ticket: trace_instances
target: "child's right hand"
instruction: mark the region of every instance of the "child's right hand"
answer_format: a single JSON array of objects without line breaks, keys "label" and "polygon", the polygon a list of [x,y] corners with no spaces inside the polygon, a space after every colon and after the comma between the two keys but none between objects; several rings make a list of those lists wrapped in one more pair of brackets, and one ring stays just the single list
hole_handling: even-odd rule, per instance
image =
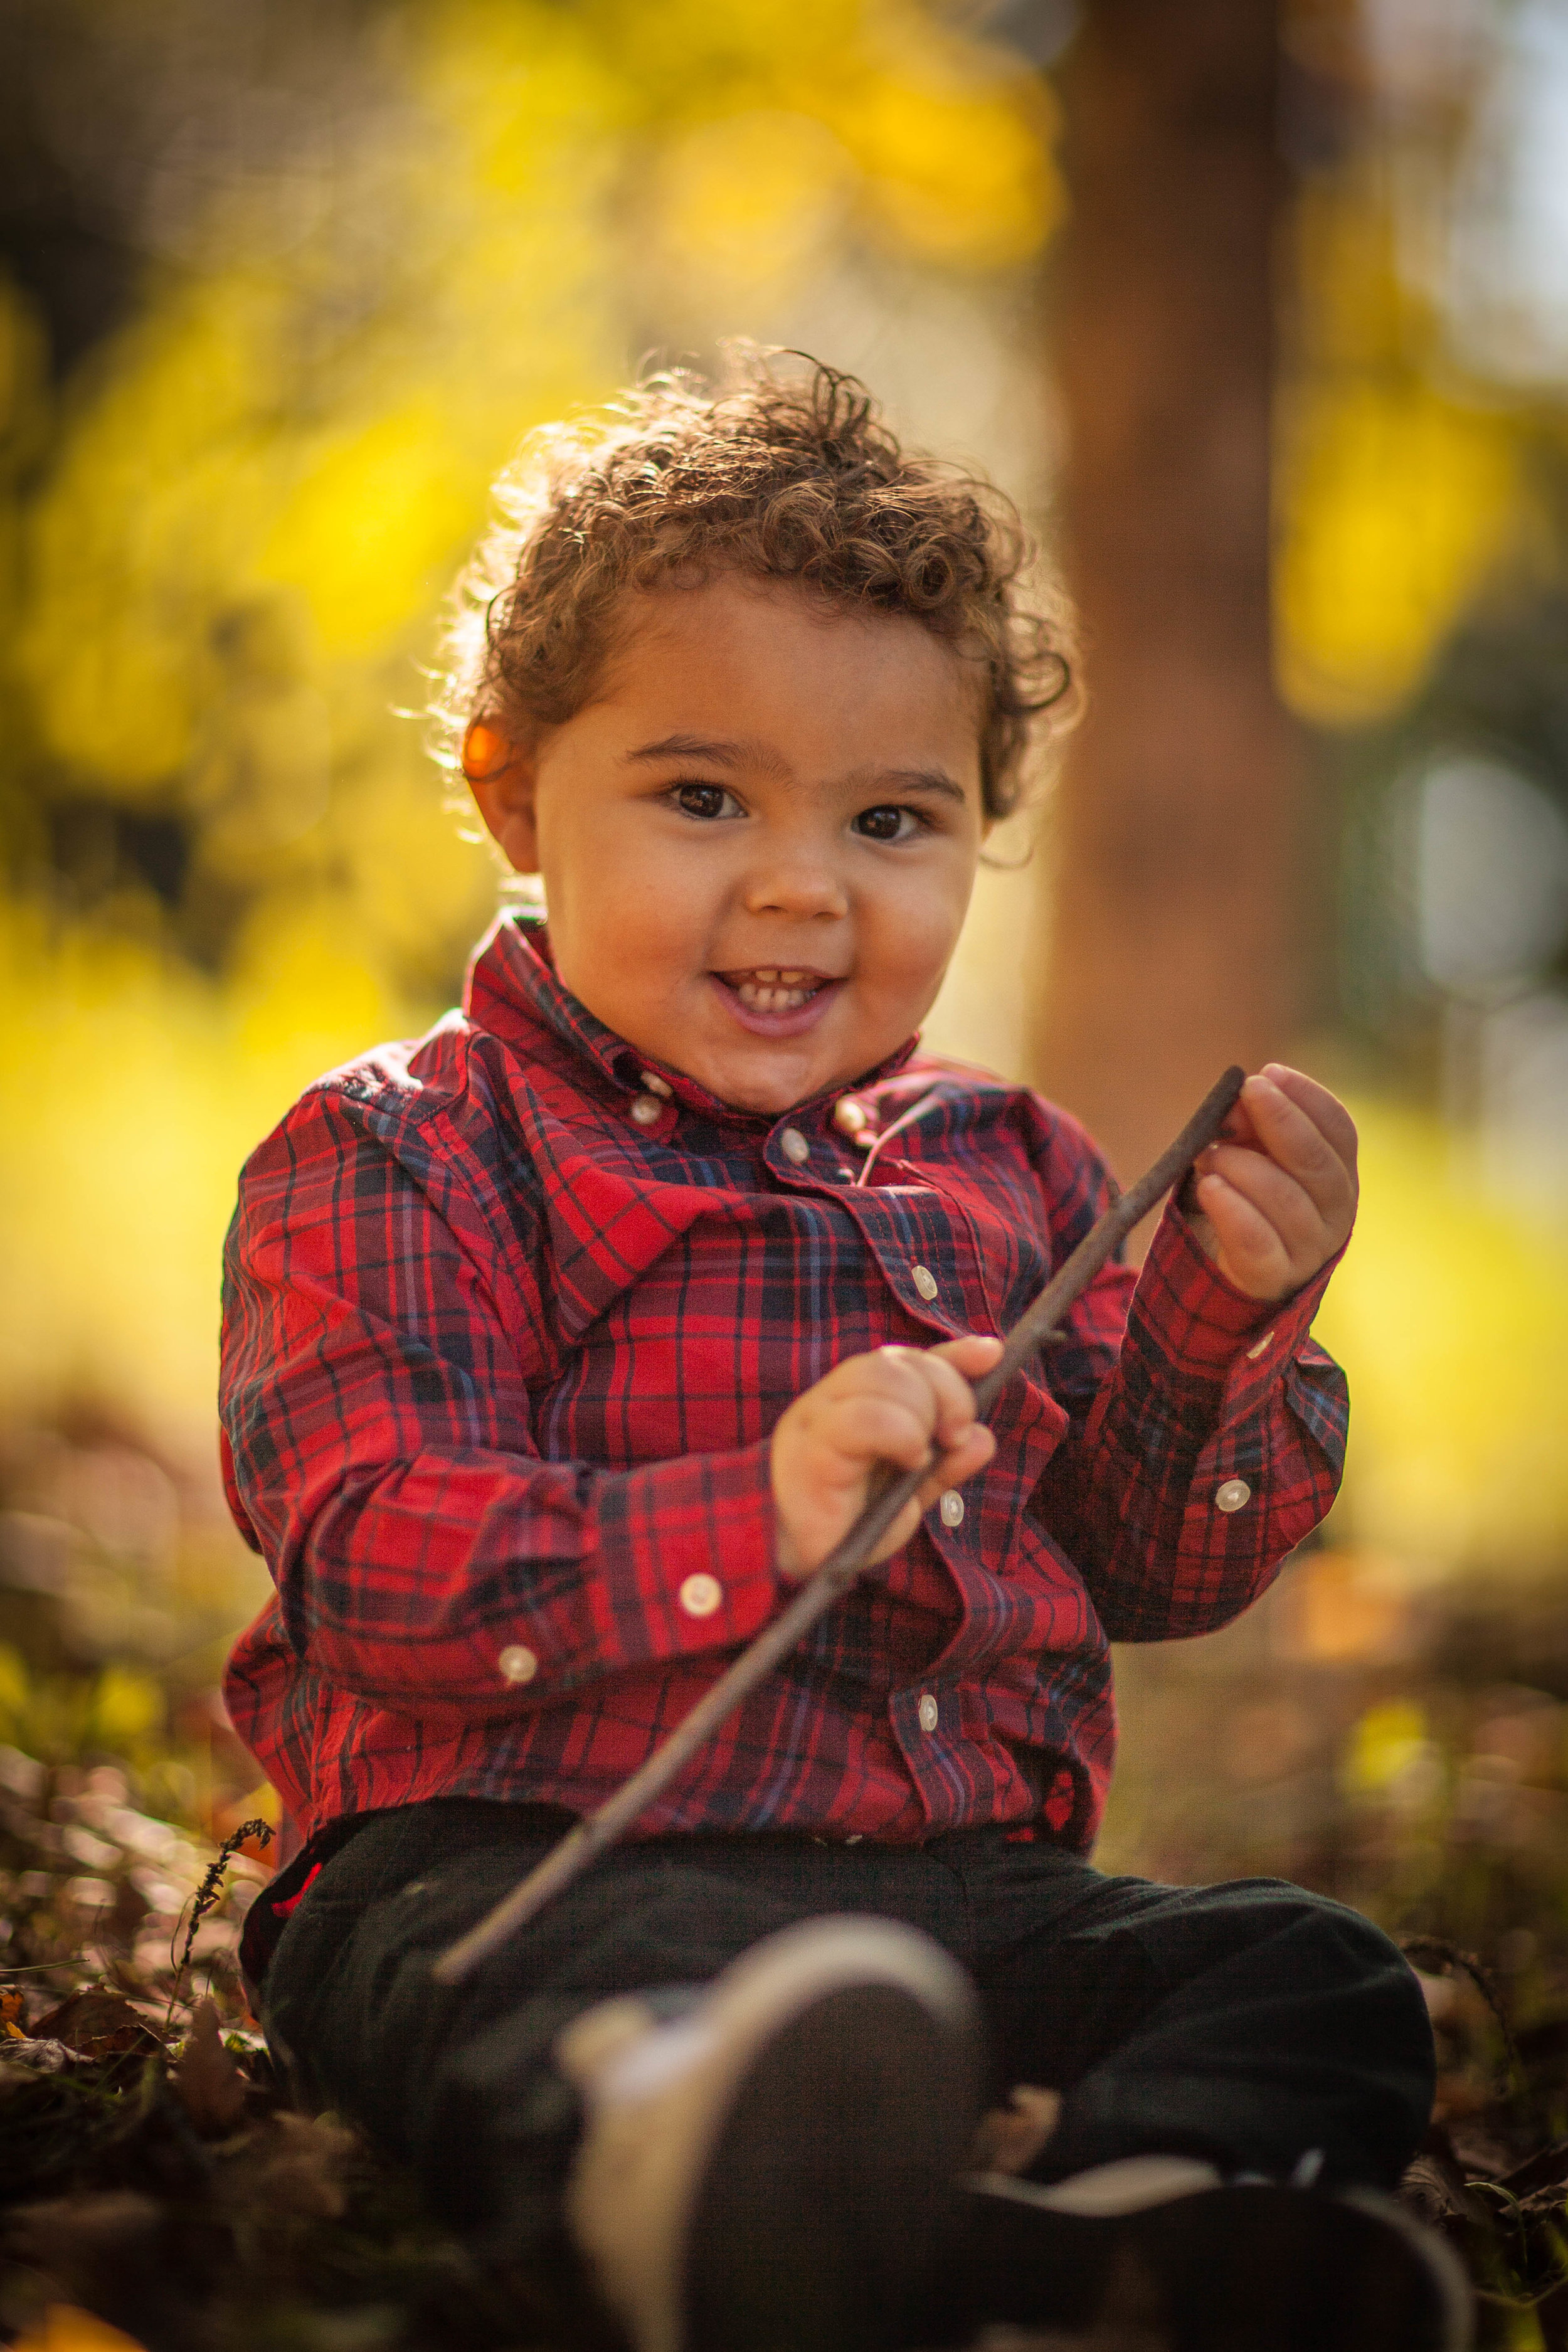
[{"label": "child's right hand", "polygon": [[843,1360],[790,1406],[774,1428],[771,1455],[772,1482],[778,1523],[778,1566],[783,1576],[799,1581],[812,1574],[855,1522],[869,1498],[874,1473],[889,1463],[901,1471],[931,1467],[917,1495],[890,1527],[873,1558],[884,1559],[910,1539],[931,1500],[979,1470],[994,1454],[995,1439],[976,1419],[971,1381],[990,1370],[1002,1351],[1000,1339],[975,1335],[926,1350],[892,1346]]}]

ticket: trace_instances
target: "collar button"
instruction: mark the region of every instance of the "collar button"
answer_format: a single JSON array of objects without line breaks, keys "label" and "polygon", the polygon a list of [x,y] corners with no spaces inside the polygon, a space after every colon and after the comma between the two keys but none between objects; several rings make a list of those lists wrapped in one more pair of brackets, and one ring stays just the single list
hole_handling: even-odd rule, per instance
[{"label": "collar button", "polygon": [[783,1129],[780,1138],[781,1148],[788,1160],[797,1167],[805,1165],[811,1155],[811,1147],[805,1134],[793,1125]]}]

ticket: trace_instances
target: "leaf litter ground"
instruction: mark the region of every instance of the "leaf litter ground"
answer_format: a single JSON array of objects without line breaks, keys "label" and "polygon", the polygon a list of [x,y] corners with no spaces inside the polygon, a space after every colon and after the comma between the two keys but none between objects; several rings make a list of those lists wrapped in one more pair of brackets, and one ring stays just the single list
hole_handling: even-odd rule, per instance
[{"label": "leaf litter ground", "polygon": [[[115,1765],[47,1768],[15,1749],[0,1748],[0,1885],[7,1916],[0,1985],[0,2333],[29,2352],[96,2352],[114,2337],[90,2332],[95,2320],[151,2352],[605,2352],[605,2336],[568,2284],[542,2274],[484,2271],[426,2211],[412,2181],[337,2117],[293,2112],[246,2003],[234,1953],[246,1908],[268,1874],[260,1824],[245,1824],[221,1850],[135,1806],[127,1773]],[[1518,2025],[1484,1960],[1437,1935],[1407,1939],[1434,2013],[1443,2071],[1436,2121],[1404,2186],[1406,2200],[1455,2242],[1479,2287],[1480,2347],[1568,2349],[1568,1982]],[[1135,2291],[1079,2352],[1164,2352],[1157,2317],[1139,2310]],[[984,2352],[1066,2352],[1065,2339],[992,2331]]]}]

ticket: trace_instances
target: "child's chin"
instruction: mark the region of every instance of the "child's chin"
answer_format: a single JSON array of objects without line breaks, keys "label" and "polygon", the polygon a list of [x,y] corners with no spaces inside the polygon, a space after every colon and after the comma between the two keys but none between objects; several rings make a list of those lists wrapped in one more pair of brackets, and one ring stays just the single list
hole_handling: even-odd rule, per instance
[{"label": "child's chin", "polygon": [[786,1053],[762,1047],[750,1053],[743,1049],[717,1057],[711,1075],[703,1080],[719,1098],[736,1109],[768,1118],[780,1117],[799,1103],[826,1089],[833,1082],[830,1066],[807,1052]]}]

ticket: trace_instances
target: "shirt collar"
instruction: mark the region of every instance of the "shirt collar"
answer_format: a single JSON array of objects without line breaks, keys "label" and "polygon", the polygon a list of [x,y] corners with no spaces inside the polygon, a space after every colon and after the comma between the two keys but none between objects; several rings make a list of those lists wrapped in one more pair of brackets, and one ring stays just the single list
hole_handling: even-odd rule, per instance
[{"label": "shirt collar", "polygon": [[[575,1056],[591,1064],[615,1088],[634,1094],[643,1089],[647,1073],[663,1081],[672,1098],[686,1108],[767,1128],[777,1123],[774,1115],[748,1113],[724,1102],[687,1074],[647,1058],[601,1022],[561,982],[552,967],[546,926],[542,917],[523,908],[502,912],[476,950],[467,976],[463,1005],[465,1014],[476,1026],[519,1045],[535,1045],[541,1026]],[[918,1048],[918,1034],[856,1081],[838,1085],[778,1116],[796,1118],[845,1094],[873,1087],[900,1072]]]}]

